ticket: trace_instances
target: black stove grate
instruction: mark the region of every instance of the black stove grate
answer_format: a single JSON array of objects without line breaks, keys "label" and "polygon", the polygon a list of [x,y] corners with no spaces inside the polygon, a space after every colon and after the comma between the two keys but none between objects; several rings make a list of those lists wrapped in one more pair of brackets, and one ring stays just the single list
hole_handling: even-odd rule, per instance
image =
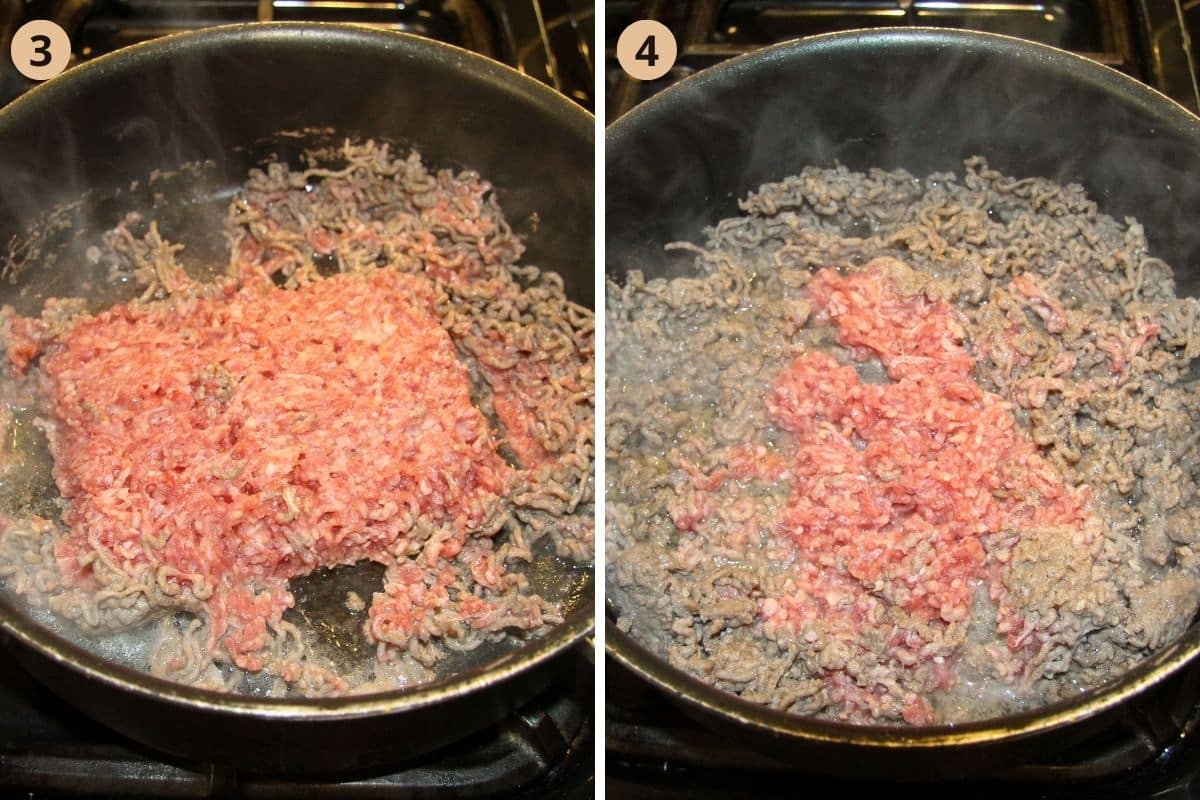
[{"label": "black stove grate", "polygon": [[1197,83],[1199,61],[1193,44],[1200,41],[1200,3],[1195,0],[1131,0],[1138,23],[1137,29],[1147,74],[1146,79],[1148,83],[1179,102],[1194,113],[1200,113],[1200,90]]},{"label": "black stove grate", "polygon": [[401,763],[364,773],[296,778],[248,774],[213,764],[185,763],[140,746],[88,718],[47,690],[0,648],[0,797],[20,796],[34,800],[45,798],[287,798],[453,797],[457,798],[511,796],[581,800],[594,796],[593,661],[581,648],[562,659],[561,668],[543,693],[503,722],[408,764]]},{"label": "black stove grate", "polygon": [[[1200,40],[1200,0],[619,0],[607,3],[606,84],[608,121],[619,117],[641,101],[701,69],[761,47],[800,37],[851,29],[923,26],[983,31],[1014,36],[1072,51],[1124,72],[1159,89],[1193,111],[1200,111],[1191,39]],[[658,19],[674,32],[679,49],[675,67],[661,80],[643,83],[625,76],[615,59],[615,45],[621,31],[636,19]]]},{"label": "black stove grate", "polygon": [[[801,784],[810,795],[836,797],[873,796],[889,787],[865,781],[853,782],[809,774],[804,763],[785,763],[733,743],[698,724],[649,686],[609,658],[606,671],[606,775],[608,792],[618,797],[705,800],[791,796]],[[1200,669],[1187,670],[1155,688],[1149,706],[1067,749],[1045,753],[1039,761],[956,782],[933,783],[918,790],[925,795],[1085,798],[1108,800],[1143,798],[1192,798],[1200,784]]]},{"label": "black stove grate", "polygon": [[[265,21],[349,22],[424,36],[467,49],[507,64],[547,84],[591,111],[594,107],[593,74],[594,16],[590,0],[407,0],[403,2],[375,0],[123,0],[0,0],[0,49],[7,55],[10,36],[24,20],[42,18],[56,21],[69,33],[73,47],[72,66],[121,48],[170,34],[218,25]],[[5,58],[0,58],[0,105],[31,89],[33,83],[21,77]]]}]

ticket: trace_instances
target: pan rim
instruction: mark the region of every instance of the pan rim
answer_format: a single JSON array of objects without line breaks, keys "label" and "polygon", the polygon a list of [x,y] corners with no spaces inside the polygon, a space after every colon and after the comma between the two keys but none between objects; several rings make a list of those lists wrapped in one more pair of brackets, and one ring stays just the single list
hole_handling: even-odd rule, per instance
[{"label": "pan rim", "polygon": [[1057,47],[1004,34],[923,26],[898,28],[857,28],[791,39],[739,55],[689,75],[645,100],[609,124],[605,131],[606,147],[627,130],[637,128],[643,116],[651,116],[656,108],[683,91],[703,88],[709,84],[724,79],[725,75],[751,69],[763,63],[786,58],[796,51],[820,51],[841,47],[860,40],[873,40],[882,43],[897,43],[903,46],[927,44],[959,48],[972,45],[1007,48],[1009,55],[1057,66],[1073,66],[1093,73],[1094,77],[1132,103],[1143,106],[1148,99],[1162,105],[1161,110],[1171,109],[1194,123],[1200,122],[1200,117],[1160,91],[1110,66]]},{"label": "pan rim", "polygon": [[458,46],[401,31],[384,30],[364,23],[281,21],[258,21],[215,25],[199,29],[169,34],[123,47],[95,57],[33,87],[0,109],[0,130],[27,107],[37,102],[52,102],[56,95],[79,89],[80,83],[104,79],[109,73],[131,69],[134,62],[151,61],[175,54],[209,47],[213,41],[259,45],[264,40],[293,43],[309,38],[332,39],[363,45],[371,42],[388,50],[401,50],[426,55],[439,62],[468,67],[499,88],[520,95],[549,110],[563,114],[574,132],[594,142],[595,127],[593,114],[537,80],[511,66]]},{"label": "pan rim", "polygon": [[[780,739],[817,744],[850,745],[878,752],[907,749],[926,751],[947,747],[977,749],[1018,741],[1075,725],[1113,710],[1200,658],[1200,622],[1195,621],[1173,642],[1137,664],[1118,679],[1062,700],[1019,713],[954,725],[912,726],[857,725],[779,711],[711,686],[677,668],[605,618],[605,653],[660,691],[688,707]],[[812,57],[822,52],[865,43],[913,48],[928,47],[1003,50],[1006,57],[1039,64],[1046,68],[1082,71],[1079,81],[1102,86],[1121,100],[1181,127],[1192,127],[1200,141],[1200,117],[1161,92],[1109,66],[1052,46],[994,33],[917,26],[892,29],[853,29],[790,40],[746,53],[697,72],[649,98],[609,124],[605,134],[606,158],[622,146],[624,138],[655,122],[658,111],[688,91],[703,92],[706,87],[778,60],[789,60],[799,53]]]},{"label": "pan rim", "polygon": [[[541,637],[527,639],[517,649],[488,663],[423,685],[355,696],[291,698],[260,697],[203,689],[169,681],[109,661],[42,625],[18,608],[12,598],[0,594],[0,634],[6,634],[20,645],[103,686],[173,706],[230,716],[272,720],[337,721],[396,713],[429,706],[505,682],[537,667],[586,639],[594,628],[595,565],[581,592],[581,603]],[[594,115],[535,79],[511,67],[462,48],[410,34],[353,23],[281,22],[250,22],[211,27],[167,35],[99,56],[35,87],[0,110],[0,132],[19,123],[22,116],[110,76],[148,68],[188,52],[210,52],[212,48],[232,44],[258,48],[268,45],[302,46],[307,42],[381,49],[393,56],[421,57],[465,71],[492,88],[564,120],[567,132],[594,147]],[[592,171],[592,161],[580,167]]]},{"label": "pan rim", "polygon": [[1117,681],[1088,690],[1070,698],[1016,714],[963,723],[912,727],[852,724],[793,714],[758,704],[709,685],[675,667],[606,618],[605,625],[605,652],[634,674],[692,708],[712,714],[774,736],[816,743],[856,746],[881,750],[911,749],[972,748],[999,745],[1066,728],[1112,710],[1191,663],[1199,652],[1195,625],[1186,635],[1131,669]]}]

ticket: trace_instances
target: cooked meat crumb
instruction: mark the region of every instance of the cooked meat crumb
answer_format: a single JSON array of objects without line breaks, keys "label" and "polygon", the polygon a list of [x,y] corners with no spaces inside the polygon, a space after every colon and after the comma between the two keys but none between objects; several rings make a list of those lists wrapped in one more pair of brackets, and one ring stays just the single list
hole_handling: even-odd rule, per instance
[{"label": "cooked meat crumb", "polygon": [[367,604],[358,593],[352,591],[347,593],[345,605],[348,610],[354,613],[360,613],[367,609]]},{"label": "cooked meat crumb", "polygon": [[619,626],[688,672],[721,688],[778,708],[859,723],[961,722],[1033,707],[1112,680],[1184,630],[1200,606],[1200,573],[1195,546],[1198,402],[1188,368],[1200,351],[1196,300],[1175,298],[1170,268],[1148,252],[1140,224],[1104,216],[1079,187],[1004,176],[973,157],[960,176],[813,168],[755,191],[740,204],[744,213],[709,228],[707,245],[672,244],[697,256],[693,276],[650,280],[631,264],[624,283],[609,283],[607,312],[608,590],[620,611]]}]

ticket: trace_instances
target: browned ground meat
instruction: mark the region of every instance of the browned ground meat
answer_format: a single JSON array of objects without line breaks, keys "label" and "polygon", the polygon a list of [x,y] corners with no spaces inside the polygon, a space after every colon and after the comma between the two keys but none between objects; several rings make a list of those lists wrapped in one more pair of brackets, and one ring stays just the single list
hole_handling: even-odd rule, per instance
[{"label": "browned ground meat", "polygon": [[[1181,633],[1200,605],[1197,398],[1189,365],[1200,352],[1196,300],[1176,298],[1170,267],[1149,253],[1141,225],[1103,215],[1080,187],[1005,177],[973,157],[960,175],[938,174],[919,180],[904,172],[812,168],[760,189],[741,202],[743,214],[708,229],[706,246],[674,245],[697,253],[693,277],[649,280],[631,263],[624,283],[609,283],[607,312],[607,585],[624,629],[681,668],[723,689],[780,709],[856,722],[964,721],[1036,706],[1110,680]],[[1091,498],[1084,527],[1013,525],[986,534],[967,626],[873,619],[851,642],[833,624],[779,625],[780,601],[795,593],[799,549],[781,522],[790,505],[793,434],[774,423],[766,402],[781,375],[805,353],[824,352],[856,368],[864,385],[889,380],[873,353],[841,345],[827,315],[816,319],[808,285],[820,267],[852,273],[884,256],[909,266],[892,272],[900,294],[953,304],[980,390],[1008,399],[1018,423],[1053,471]],[[932,715],[913,714],[913,697],[931,696]]]}]

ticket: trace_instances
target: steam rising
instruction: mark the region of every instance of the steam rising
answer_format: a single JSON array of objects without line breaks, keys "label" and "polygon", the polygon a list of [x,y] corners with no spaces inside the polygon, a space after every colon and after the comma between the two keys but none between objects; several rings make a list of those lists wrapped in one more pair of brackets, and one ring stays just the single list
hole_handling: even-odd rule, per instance
[{"label": "steam rising", "polygon": [[1043,47],[982,34],[914,29],[837,34],[774,47],[703,72],[646,102],[611,127],[607,143],[607,211],[608,269],[620,273],[632,263],[654,275],[674,276],[690,271],[688,259],[668,256],[661,247],[737,213],[736,200],[757,186],[808,166],[845,165],[854,170],[903,168],[915,175],[957,170],[966,157],[981,153],[1002,173],[1082,184],[1104,212],[1119,218],[1136,214],[1144,223],[1153,249],[1181,269],[1180,292],[1200,290],[1200,277],[1187,269],[1200,255],[1200,229],[1191,220],[1200,204],[1200,184],[1192,176],[1200,165],[1200,121],[1170,101],[1107,68]]}]

